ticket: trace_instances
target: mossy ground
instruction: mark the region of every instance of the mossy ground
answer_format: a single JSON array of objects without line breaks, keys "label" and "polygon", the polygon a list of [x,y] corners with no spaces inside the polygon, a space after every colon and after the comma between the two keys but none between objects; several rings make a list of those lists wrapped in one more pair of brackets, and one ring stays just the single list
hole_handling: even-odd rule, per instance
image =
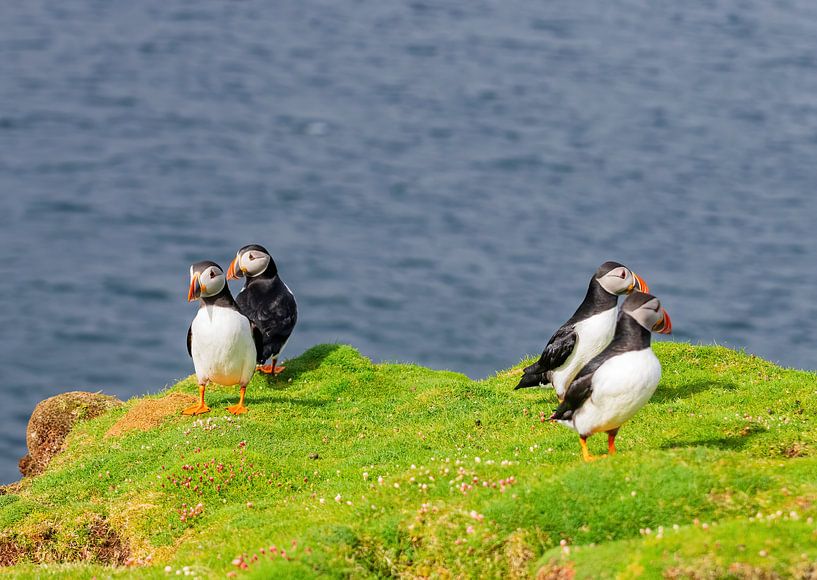
[{"label": "mossy ground", "polygon": [[[518,372],[505,371],[483,381],[406,364],[373,364],[349,346],[321,345],[288,362],[286,372],[276,379],[256,375],[248,390],[249,414],[234,419],[223,409],[237,399],[237,389],[211,388],[206,396],[212,412],[202,418],[172,416],[154,429],[105,437],[106,433],[138,400],[74,428],[67,447],[42,476],[25,481],[14,495],[0,496],[0,555],[18,563],[2,570],[10,576],[165,577],[178,573],[207,577],[389,576],[552,577],[705,577],[808,576],[817,572],[817,392],[817,374],[783,369],[755,357],[722,348],[663,343],[655,346],[665,374],[652,401],[620,431],[619,455],[589,464],[581,462],[576,434],[543,420],[555,405],[552,390],[512,391]],[[194,394],[196,385],[190,378],[169,389]],[[604,451],[606,437],[591,438],[593,452]]]}]

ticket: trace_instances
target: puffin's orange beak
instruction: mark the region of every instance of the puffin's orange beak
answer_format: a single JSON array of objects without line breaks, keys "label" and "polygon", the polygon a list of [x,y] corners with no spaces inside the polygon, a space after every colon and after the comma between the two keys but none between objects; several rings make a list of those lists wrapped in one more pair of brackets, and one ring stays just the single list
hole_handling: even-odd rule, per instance
[{"label": "puffin's orange beak", "polygon": [[236,271],[236,262],[238,258],[238,257],[232,260],[229,266],[226,277],[227,280],[235,280],[239,278]]},{"label": "puffin's orange beak", "polygon": [[667,311],[662,308],[662,318],[656,324],[653,328],[653,331],[662,334],[671,334],[672,330],[672,324],[671,319]]},{"label": "puffin's orange beak", "polygon": [[643,278],[633,272],[633,276],[635,280],[635,284],[634,288],[641,292],[645,293],[649,293],[649,288],[647,284]]},{"label": "puffin's orange beak", "polygon": [[191,280],[189,289],[188,294],[188,302],[196,299],[200,296],[203,286],[200,281],[199,276],[200,278],[200,273],[194,273]]}]

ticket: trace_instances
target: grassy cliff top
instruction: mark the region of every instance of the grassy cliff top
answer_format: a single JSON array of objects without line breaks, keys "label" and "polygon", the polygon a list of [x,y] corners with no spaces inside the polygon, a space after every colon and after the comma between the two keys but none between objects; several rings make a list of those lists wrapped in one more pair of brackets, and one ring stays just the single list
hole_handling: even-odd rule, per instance
[{"label": "grassy cliff top", "polygon": [[[197,388],[192,376],[156,396],[135,400],[74,428],[67,447],[41,476],[26,480],[0,500],[0,562],[15,564],[0,571],[13,576],[132,577],[301,577],[310,575],[355,576],[477,576],[608,577],[800,575],[817,574],[817,375],[783,369],[755,357],[722,348],[663,343],[654,346],[665,373],[652,401],[620,431],[617,456],[584,465],[575,433],[544,421],[556,404],[552,390],[513,391],[519,366],[482,381],[408,364],[374,364],[347,345],[319,345],[290,361],[280,377],[256,376],[246,392],[250,413],[236,419],[223,409],[237,400],[237,388],[209,388],[206,398],[213,411],[198,419],[177,415]],[[607,447],[605,436],[590,438],[590,449],[599,454]],[[163,403],[173,414],[160,413]]]}]

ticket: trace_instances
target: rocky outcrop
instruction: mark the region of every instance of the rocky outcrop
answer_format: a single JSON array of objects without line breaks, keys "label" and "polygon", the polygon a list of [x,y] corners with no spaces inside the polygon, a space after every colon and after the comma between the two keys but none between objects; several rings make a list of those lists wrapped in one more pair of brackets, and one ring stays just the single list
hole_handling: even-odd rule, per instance
[{"label": "rocky outcrop", "polygon": [[31,476],[42,473],[52,458],[62,450],[66,436],[78,421],[94,418],[123,403],[115,397],[96,393],[73,391],[54,396],[39,403],[32,414],[28,424],[26,436],[28,454],[19,461],[19,468],[23,476]]}]

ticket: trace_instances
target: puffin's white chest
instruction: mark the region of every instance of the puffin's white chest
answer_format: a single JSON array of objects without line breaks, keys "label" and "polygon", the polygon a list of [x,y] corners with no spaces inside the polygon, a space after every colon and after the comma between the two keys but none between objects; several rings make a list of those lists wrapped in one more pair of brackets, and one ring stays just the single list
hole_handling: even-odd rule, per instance
[{"label": "puffin's white chest", "polygon": [[592,392],[590,398],[574,413],[573,426],[579,434],[584,435],[615,429],[631,418],[646,404],[653,394],[660,380],[661,374],[661,366],[651,348],[624,353],[607,360],[595,373],[592,380]]},{"label": "puffin's white chest", "polygon": [[224,385],[247,384],[254,373],[256,360],[256,351],[249,320],[235,309],[208,305],[200,308],[192,324],[191,352],[197,376],[200,383],[211,381]]},{"label": "puffin's white chest", "polygon": [[559,367],[551,373],[551,383],[560,399],[564,398],[565,391],[576,375],[588,362],[603,351],[612,340],[615,332],[617,310],[615,307],[577,323],[574,327],[577,335],[577,339],[573,351],[564,364]]}]

